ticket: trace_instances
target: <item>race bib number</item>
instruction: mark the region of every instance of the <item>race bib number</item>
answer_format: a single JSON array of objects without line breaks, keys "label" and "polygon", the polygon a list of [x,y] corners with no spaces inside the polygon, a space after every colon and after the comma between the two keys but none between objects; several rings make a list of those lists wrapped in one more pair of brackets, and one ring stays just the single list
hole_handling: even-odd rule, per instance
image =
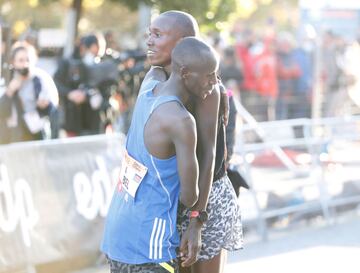
[{"label": "race bib number", "polygon": [[142,164],[133,158],[132,158],[126,151],[122,162],[120,174],[120,181],[122,186],[131,196],[135,198],[136,192],[147,172],[147,167],[146,167]]}]

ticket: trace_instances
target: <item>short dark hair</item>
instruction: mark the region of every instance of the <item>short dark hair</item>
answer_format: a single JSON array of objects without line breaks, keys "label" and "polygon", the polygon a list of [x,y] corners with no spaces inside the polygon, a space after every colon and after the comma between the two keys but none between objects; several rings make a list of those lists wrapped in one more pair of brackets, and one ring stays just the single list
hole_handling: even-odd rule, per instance
[{"label": "short dark hair", "polygon": [[171,58],[172,60],[172,67],[173,71],[177,71],[182,66],[203,66],[206,62],[211,60],[218,65],[219,59],[218,55],[212,47],[206,43],[195,37],[185,37],[180,40],[175,47],[172,52]]},{"label": "short dark hair", "polygon": [[93,44],[99,45],[99,41],[97,37],[95,36],[97,35],[91,34],[86,36],[85,36],[80,39],[80,45],[82,45],[86,47],[86,48],[90,48]]},{"label": "short dark hair", "polygon": [[174,20],[174,23],[176,27],[180,30],[182,37],[185,37],[198,36],[199,32],[199,27],[197,22],[194,17],[190,14],[185,12],[174,10],[169,10],[159,15],[162,16],[166,16]]},{"label": "short dark hair", "polygon": [[18,52],[23,51],[27,51],[27,48],[24,46],[19,46],[12,48],[10,56],[11,60],[14,60],[16,55],[17,55]]},{"label": "short dark hair", "polygon": [[35,49],[32,45],[25,41],[18,41],[14,43],[11,48],[10,55],[11,61],[13,61],[16,55],[21,51],[25,51],[29,54],[29,58],[33,60],[34,61],[36,60],[37,54]]}]

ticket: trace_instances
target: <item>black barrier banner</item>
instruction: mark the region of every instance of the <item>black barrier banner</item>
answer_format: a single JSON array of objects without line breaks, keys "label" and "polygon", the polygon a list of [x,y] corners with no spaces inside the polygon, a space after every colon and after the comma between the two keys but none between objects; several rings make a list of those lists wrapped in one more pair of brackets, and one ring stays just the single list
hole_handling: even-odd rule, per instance
[{"label": "black barrier banner", "polygon": [[84,253],[91,253],[98,252],[102,234],[104,218],[111,200],[113,190],[117,183],[120,169],[121,157],[124,151],[124,135],[105,136],[83,137],[69,139],[23,143],[0,146],[0,272],[30,264],[34,265],[63,259]]}]

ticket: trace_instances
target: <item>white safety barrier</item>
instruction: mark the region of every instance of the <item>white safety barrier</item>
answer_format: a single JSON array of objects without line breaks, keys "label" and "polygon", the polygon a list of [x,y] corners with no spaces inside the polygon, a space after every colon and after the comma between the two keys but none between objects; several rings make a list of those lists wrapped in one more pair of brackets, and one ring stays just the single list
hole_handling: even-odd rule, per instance
[{"label": "white safety barrier", "polygon": [[238,125],[234,163],[239,165],[251,187],[248,193],[242,192],[240,196],[240,202],[245,221],[256,223],[260,234],[265,241],[268,236],[268,226],[272,219],[282,219],[289,215],[295,218],[300,215],[321,213],[329,224],[335,221],[337,215],[336,211],[347,205],[360,205],[360,186],[354,188],[359,190],[351,193],[345,192],[346,183],[360,181],[360,173],[354,170],[360,166],[360,154],[356,152],[360,149],[360,116],[354,116],[318,119],[306,119],[286,120],[257,123],[241,104],[235,103],[239,114],[246,124]]},{"label": "white safety barrier", "polygon": [[29,267],[69,259],[90,253],[99,253],[99,245],[102,235],[104,219],[115,187],[117,183],[124,144],[124,136],[120,135],[108,136],[97,136],[13,144],[0,146],[0,272],[11,272],[15,268]]}]

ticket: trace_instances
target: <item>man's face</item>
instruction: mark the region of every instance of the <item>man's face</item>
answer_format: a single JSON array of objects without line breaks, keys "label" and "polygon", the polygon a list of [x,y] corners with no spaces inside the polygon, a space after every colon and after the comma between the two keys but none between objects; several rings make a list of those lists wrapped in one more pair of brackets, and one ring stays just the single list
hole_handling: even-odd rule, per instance
[{"label": "man's face", "polygon": [[29,59],[29,55],[26,50],[19,50],[15,55],[13,61],[13,68],[21,70],[19,69],[29,68],[30,64]]},{"label": "man's face", "polygon": [[147,56],[149,61],[151,65],[156,66],[160,66],[164,67],[171,64],[171,53],[176,44],[181,37],[178,30],[173,26],[173,20],[169,17],[159,15],[151,24],[149,28],[149,33],[147,43],[148,48],[147,52]]},{"label": "man's face", "polygon": [[84,45],[80,45],[80,52],[81,56],[85,56],[86,54],[90,54],[94,57],[98,56],[99,52],[99,45],[95,43],[93,44],[92,44],[88,47],[87,47]]},{"label": "man's face", "polygon": [[183,81],[185,86],[190,93],[199,98],[204,99],[213,91],[214,87],[217,82],[217,74],[218,66],[215,62],[211,63],[209,62],[208,64],[198,68],[190,69],[183,76]]},{"label": "man's face", "polygon": [[99,46],[98,44],[92,44],[89,49],[89,50],[94,56],[98,56],[100,47]]}]

